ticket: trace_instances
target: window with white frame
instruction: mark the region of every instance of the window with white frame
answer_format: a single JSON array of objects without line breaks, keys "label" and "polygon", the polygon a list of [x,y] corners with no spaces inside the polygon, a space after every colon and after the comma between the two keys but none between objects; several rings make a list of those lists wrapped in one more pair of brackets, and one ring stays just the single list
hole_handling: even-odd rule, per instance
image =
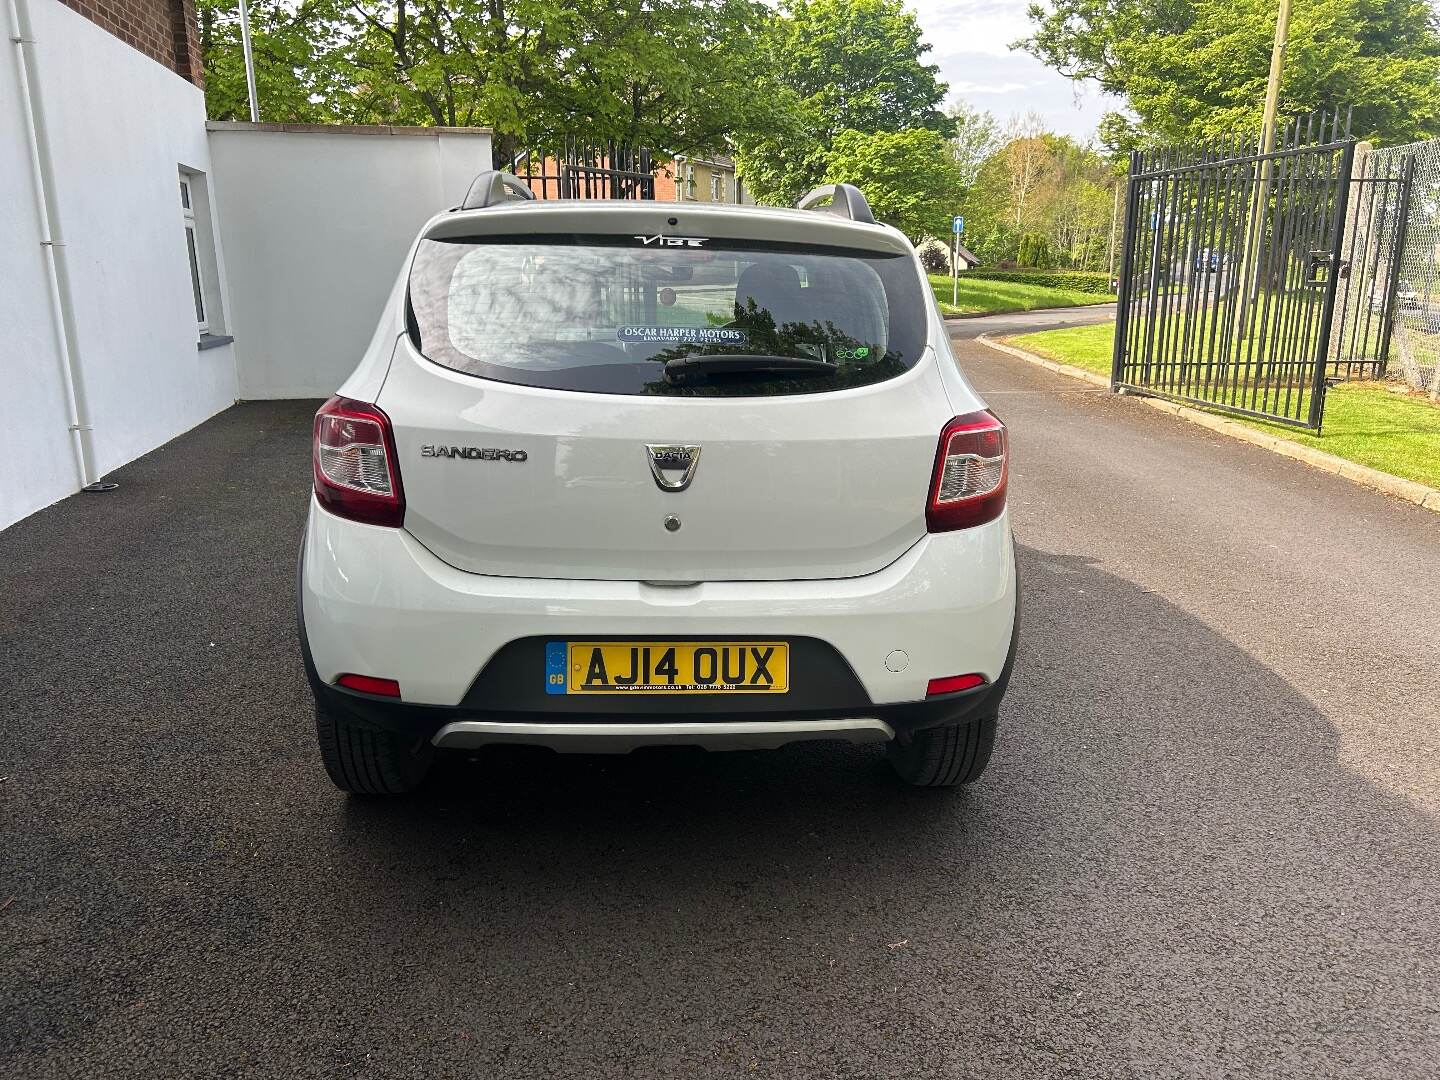
[{"label": "window with white frame", "polygon": [[201,334],[208,332],[209,324],[207,316],[205,290],[201,266],[200,236],[196,219],[196,200],[192,180],[183,173],[180,178],[180,195],[191,281],[198,329]]},{"label": "window with white frame", "polygon": [[692,199],[696,197],[696,186],[695,169],[693,164],[687,163],[685,167],[685,188],[686,196]]}]

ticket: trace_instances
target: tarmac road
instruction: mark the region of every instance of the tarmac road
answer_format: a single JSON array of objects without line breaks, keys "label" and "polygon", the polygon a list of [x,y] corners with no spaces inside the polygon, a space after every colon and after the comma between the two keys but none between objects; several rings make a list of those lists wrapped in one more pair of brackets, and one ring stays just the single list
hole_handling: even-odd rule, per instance
[{"label": "tarmac road", "polygon": [[[316,760],[293,623],[293,560],[305,504],[310,403],[243,404],[118,473],[119,493],[71,498],[0,535],[0,1075],[8,1077],[341,1077],[1434,1077],[1440,1065],[1440,518],[1349,483],[960,340],[961,364],[1012,428],[1013,504],[1026,595],[1022,649],[992,769],[974,789],[943,794],[897,788],[878,750],[814,744],[766,754],[649,753],[606,759],[499,750],[455,762],[421,799],[395,803],[348,801],[331,788]],[[1055,321],[1040,314],[954,323],[956,337]]]}]

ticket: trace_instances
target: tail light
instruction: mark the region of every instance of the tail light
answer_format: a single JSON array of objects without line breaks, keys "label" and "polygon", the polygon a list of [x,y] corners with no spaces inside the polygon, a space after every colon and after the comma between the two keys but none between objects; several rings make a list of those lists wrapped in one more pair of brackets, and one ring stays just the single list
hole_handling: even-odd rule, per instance
[{"label": "tail light", "polygon": [[391,425],[387,416],[377,406],[337,396],[326,402],[316,415],[313,444],[314,491],[320,504],[334,515],[369,524],[396,527],[403,524],[405,507]]},{"label": "tail light", "polygon": [[344,673],[337,678],[336,683],[345,688],[374,695],[399,698],[401,694],[398,682],[393,679],[369,676],[350,673]]},{"label": "tail light", "polygon": [[930,532],[942,532],[968,528],[994,520],[1005,508],[1008,473],[1008,452],[1006,428],[990,411],[978,411],[950,420],[941,433],[927,510],[927,527]]},{"label": "tail light", "polygon": [[977,674],[969,674],[929,679],[927,686],[927,697],[942,695],[968,690],[986,684],[984,676]]}]

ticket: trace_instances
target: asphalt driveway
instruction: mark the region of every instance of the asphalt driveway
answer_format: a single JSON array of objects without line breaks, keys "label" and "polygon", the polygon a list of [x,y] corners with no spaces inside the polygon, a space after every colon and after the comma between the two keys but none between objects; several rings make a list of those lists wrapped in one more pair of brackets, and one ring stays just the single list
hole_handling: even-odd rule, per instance
[{"label": "asphalt driveway", "polygon": [[[395,804],[345,800],[317,764],[293,624],[293,563],[306,502],[310,403],[243,404],[118,473],[120,492],[71,498],[0,535],[0,1073],[7,1077],[910,1077],[1435,1076],[1440,1044],[1440,518],[961,340],[962,363],[1013,431],[1013,504],[1026,596],[1021,653],[991,773],[964,793],[915,792],[895,786],[878,750],[813,744],[766,754],[649,753],[601,759],[499,749],[454,762],[420,799]],[[956,323],[962,339],[998,322]]]}]

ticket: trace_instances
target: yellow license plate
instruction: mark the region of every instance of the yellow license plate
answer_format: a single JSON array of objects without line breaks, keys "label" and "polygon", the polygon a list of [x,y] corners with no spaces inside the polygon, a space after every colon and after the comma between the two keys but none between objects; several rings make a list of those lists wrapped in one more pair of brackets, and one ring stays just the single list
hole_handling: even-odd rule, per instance
[{"label": "yellow license plate", "polygon": [[745,642],[700,641],[696,642],[632,641],[628,642],[548,642],[546,652],[546,693],[551,694],[784,694],[788,688],[788,643],[777,641]]}]

